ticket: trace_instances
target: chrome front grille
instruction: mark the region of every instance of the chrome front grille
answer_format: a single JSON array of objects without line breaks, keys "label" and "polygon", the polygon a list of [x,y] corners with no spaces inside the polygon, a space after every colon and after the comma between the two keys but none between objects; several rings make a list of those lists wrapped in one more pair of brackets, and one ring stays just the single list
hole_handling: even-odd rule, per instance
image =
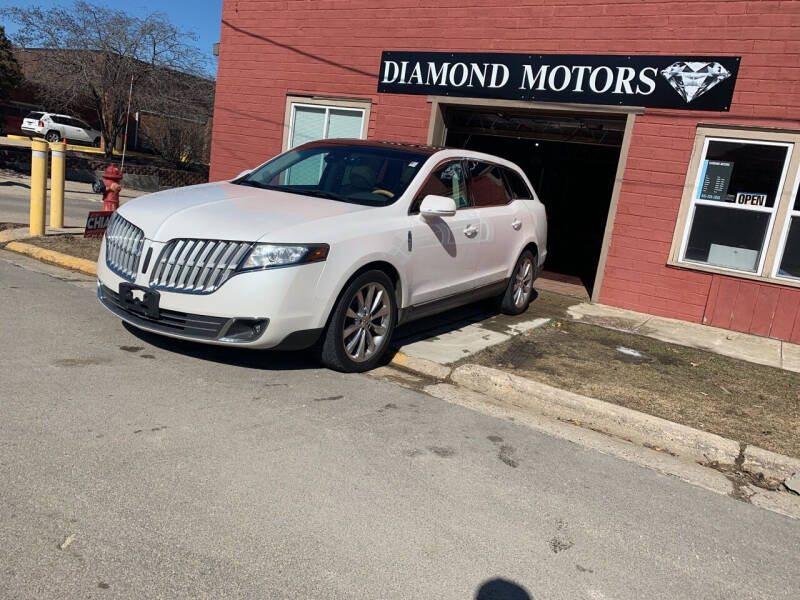
[{"label": "chrome front grille", "polygon": [[211,293],[217,289],[234,274],[237,267],[253,245],[249,242],[193,239],[176,239],[169,242],[162,251],[152,271],[150,282],[151,288],[190,293]]},{"label": "chrome front grille", "polygon": [[106,264],[113,272],[130,281],[135,279],[144,242],[144,232],[115,212],[106,231]]}]

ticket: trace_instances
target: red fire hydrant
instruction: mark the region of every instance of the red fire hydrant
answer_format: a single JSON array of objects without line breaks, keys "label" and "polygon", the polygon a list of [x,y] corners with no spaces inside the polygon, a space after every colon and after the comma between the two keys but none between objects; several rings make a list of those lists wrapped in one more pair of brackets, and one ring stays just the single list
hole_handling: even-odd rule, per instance
[{"label": "red fire hydrant", "polygon": [[103,183],[105,187],[103,194],[103,211],[114,211],[118,209],[120,204],[119,195],[122,188],[121,183],[123,176],[122,172],[113,164],[107,167],[103,174]]}]

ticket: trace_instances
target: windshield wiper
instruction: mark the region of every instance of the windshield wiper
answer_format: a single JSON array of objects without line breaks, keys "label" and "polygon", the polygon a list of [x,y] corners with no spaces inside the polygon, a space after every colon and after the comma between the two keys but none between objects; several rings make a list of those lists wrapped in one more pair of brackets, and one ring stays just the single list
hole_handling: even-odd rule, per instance
[{"label": "windshield wiper", "polygon": [[234,183],[240,185],[255,187],[261,189],[267,189],[269,186],[260,183],[254,180],[248,180],[244,179]]},{"label": "windshield wiper", "polygon": [[281,191],[303,195],[305,195],[322,198],[345,202],[350,202],[346,197],[329,192],[322,191],[318,190],[292,190],[282,189]]}]

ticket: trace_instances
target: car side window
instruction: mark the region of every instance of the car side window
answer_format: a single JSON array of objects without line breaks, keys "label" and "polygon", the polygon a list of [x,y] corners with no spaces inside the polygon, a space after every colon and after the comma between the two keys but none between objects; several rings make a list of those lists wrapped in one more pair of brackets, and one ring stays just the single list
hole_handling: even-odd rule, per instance
[{"label": "car side window", "polygon": [[480,161],[468,161],[470,178],[469,183],[471,196],[474,204],[477,208],[495,206],[501,206],[507,204],[511,201],[511,195],[508,190],[502,174],[501,167]]},{"label": "car side window", "polygon": [[507,168],[502,168],[513,199],[532,199],[532,194],[528,186],[523,179],[517,172]]},{"label": "car side window", "polygon": [[463,163],[458,159],[441,165],[434,170],[420,189],[410,209],[410,213],[418,213],[423,199],[428,195],[437,195],[452,198],[455,202],[458,209],[469,207],[469,201],[466,188],[466,175],[464,171]]},{"label": "car side window", "polygon": [[62,117],[56,116],[51,116],[51,121],[54,123],[64,125],[68,124],[66,119]]}]

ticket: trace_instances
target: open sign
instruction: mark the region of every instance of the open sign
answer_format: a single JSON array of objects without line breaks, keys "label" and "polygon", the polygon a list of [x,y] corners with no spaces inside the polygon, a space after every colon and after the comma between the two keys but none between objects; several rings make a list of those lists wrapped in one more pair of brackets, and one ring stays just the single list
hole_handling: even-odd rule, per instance
[{"label": "open sign", "polygon": [[113,215],[113,211],[89,211],[85,227],[84,236],[86,238],[99,238],[103,237],[112,215]]},{"label": "open sign", "polygon": [[767,197],[767,193],[750,193],[738,192],[736,196],[736,203],[745,205],[762,206],[766,206]]}]

